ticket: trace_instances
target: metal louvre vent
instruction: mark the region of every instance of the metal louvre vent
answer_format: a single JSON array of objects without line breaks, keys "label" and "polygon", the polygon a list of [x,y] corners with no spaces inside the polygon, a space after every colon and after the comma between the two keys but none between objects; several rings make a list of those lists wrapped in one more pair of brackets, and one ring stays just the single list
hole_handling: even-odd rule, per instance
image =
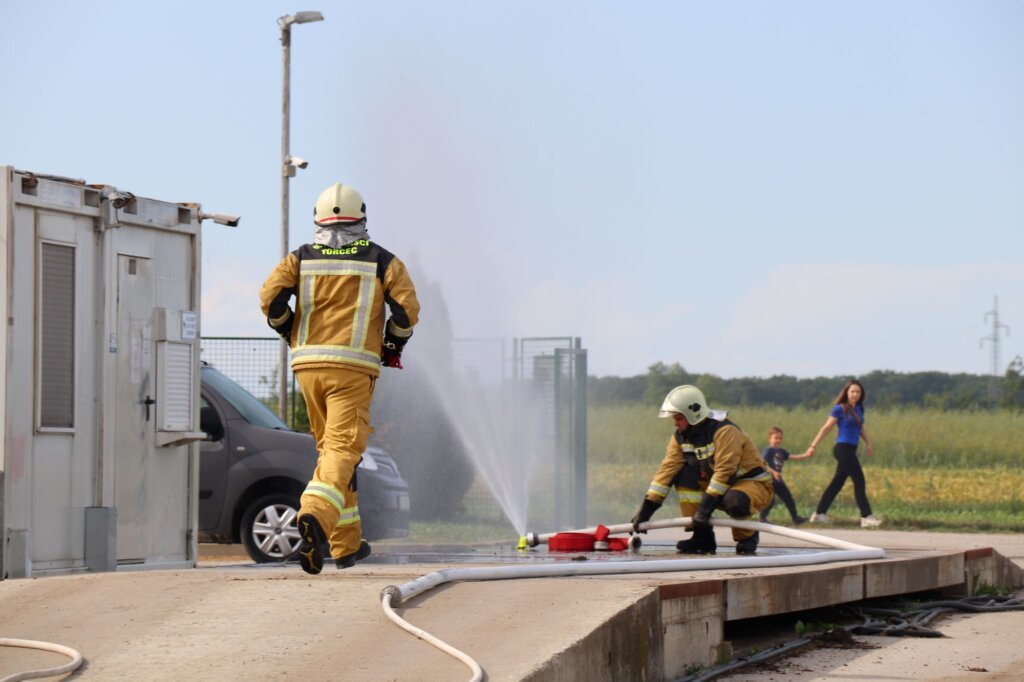
[{"label": "metal louvre vent", "polygon": [[184,432],[192,430],[193,394],[193,344],[163,341],[157,343],[158,365],[158,385],[159,395],[157,404],[158,431]]},{"label": "metal louvre vent", "polygon": [[41,244],[39,310],[40,322],[39,427],[74,428],[74,366],[75,278],[74,247],[44,242]]}]

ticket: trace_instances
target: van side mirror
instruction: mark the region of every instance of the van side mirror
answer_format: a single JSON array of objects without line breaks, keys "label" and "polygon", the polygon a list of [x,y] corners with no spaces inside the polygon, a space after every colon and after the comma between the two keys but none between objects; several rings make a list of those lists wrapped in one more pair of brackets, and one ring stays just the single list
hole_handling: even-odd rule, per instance
[{"label": "van side mirror", "polygon": [[225,435],[223,425],[215,408],[211,405],[203,405],[200,410],[200,429],[207,434],[208,441],[220,441]]}]

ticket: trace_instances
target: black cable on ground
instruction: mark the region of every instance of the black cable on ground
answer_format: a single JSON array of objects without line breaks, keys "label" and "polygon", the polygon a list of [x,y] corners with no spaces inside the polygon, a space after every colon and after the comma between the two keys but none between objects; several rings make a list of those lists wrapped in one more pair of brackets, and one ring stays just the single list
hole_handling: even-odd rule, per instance
[{"label": "black cable on ground", "polygon": [[942,637],[941,632],[927,627],[933,620],[942,615],[958,612],[989,613],[1024,609],[1024,602],[1015,597],[991,596],[984,595],[959,599],[919,603],[902,601],[902,608],[897,609],[873,607],[858,607],[851,609],[854,614],[864,619],[864,623],[849,628],[852,633],[866,635],[923,637]]},{"label": "black cable on ground", "polygon": [[768,660],[782,654],[809,644],[813,639],[806,637],[778,645],[752,655],[740,658],[732,662],[700,671],[676,680],[673,682],[702,682],[713,679],[727,673],[750,665]]},{"label": "black cable on ground", "polygon": [[[850,608],[850,612],[863,619],[862,623],[837,627],[853,634],[880,636],[924,637],[942,637],[941,632],[927,627],[938,616],[955,612],[985,613],[1024,610],[1024,601],[1013,596],[977,596],[920,603],[902,600],[896,603],[899,608],[868,606]],[[706,682],[743,667],[762,662],[811,643],[816,637],[802,637],[797,639],[736,660],[679,678],[672,682]]]}]

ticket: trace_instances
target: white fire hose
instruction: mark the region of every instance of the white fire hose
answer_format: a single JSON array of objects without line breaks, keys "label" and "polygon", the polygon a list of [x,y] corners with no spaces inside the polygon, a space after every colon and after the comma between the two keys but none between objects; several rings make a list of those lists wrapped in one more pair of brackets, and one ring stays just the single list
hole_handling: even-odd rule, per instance
[{"label": "white fire hose", "polygon": [[79,652],[69,647],[48,642],[9,638],[0,638],[0,646],[28,648],[53,652],[65,655],[73,660],[61,666],[16,673],[0,678],[0,682],[17,682],[24,680],[55,676],[69,673],[77,669],[83,663],[83,658]]},{"label": "white fire hose", "polygon": [[[461,661],[474,672],[469,682],[478,682],[483,679],[483,670],[474,659],[401,618],[394,609],[410,599],[440,585],[450,582],[495,580],[547,577],[668,572],[680,571],[813,565],[841,561],[880,559],[886,557],[883,549],[864,546],[807,532],[760,522],[713,518],[710,525],[763,531],[828,547],[835,550],[777,556],[739,556],[732,558],[673,559],[634,561],[604,561],[597,563],[565,562],[515,566],[457,568],[436,571],[399,586],[389,585],[381,591],[382,605],[387,617],[404,629]],[[648,530],[693,525],[689,516],[639,524],[640,530]],[[529,533],[524,537],[526,545],[534,547],[547,541],[558,533],[541,534]],[[611,534],[621,534],[634,531],[631,523],[607,526]],[[594,534],[596,527],[571,532]],[[525,547],[522,539],[519,547]]]}]

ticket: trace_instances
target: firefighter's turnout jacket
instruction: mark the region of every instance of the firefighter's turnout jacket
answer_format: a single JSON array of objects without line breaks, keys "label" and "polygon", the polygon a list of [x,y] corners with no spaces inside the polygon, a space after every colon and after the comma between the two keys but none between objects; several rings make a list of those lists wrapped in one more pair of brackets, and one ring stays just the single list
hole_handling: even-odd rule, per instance
[{"label": "firefighter's turnout jacket", "polygon": [[[718,497],[725,496],[730,489],[742,490],[750,499],[752,508],[748,519],[769,503],[773,495],[770,473],[764,469],[759,451],[748,436],[722,412],[713,411],[705,420],[684,430],[676,430],[668,444],[666,454],[654,476],[645,497],[651,501],[661,505],[672,486],[676,487],[682,516],[691,516],[698,508],[704,493]],[[752,531],[733,530],[734,539],[740,540],[751,535]]]},{"label": "firefighter's turnout jacket", "polygon": [[[358,240],[339,248],[331,248],[318,244],[303,245],[280,262],[265,282],[260,294],[262,309],[271,327],[290,340],[293,370],[322,367],[341,366],[375,376],[379,376],[382,343],[385,327],[385,301],[392,312],[386,326],[389,334],[402,339],[409,337],[418,318],[419,306],[412,282],[403,263],[393,254],[369,240]],[[293,294],[297,300],[294,314],[288,304]]]},{"label": "firefighter's turnout jacket", "polygon": [[[365,450],[370,430],[370,406],[375,380],[380,372],[382,346],[385,336],[385,302],[392,313],[386,324],[386,337],[397,346],[403,346],[418,319],[419,307],[414,287],[403,263],[391,253],[368,240],[360,239],[338,248],[318,244],[304,245],[281,261],[266,280],[260,294],[261,307],[270,325],[291,343],[292,366],[301,387],[319,456],[312,478],[301,496],[300,516],[311,513],[329,539],[332,558],[340,560],[357,552],[361,544],[361,518],[359,513],[356,468]],[[288,306],[292,295],[296,297],[295,312]]]}]

